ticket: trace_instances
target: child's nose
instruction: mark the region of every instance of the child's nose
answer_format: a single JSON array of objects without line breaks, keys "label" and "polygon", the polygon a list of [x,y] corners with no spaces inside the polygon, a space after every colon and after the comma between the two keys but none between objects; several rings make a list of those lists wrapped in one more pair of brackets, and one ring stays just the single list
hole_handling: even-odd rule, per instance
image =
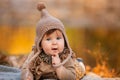
[{"label": "child's nose", "polygon": [[57,44],[57,41],[55,40],[53,40],[52,44],[55,45]]}]

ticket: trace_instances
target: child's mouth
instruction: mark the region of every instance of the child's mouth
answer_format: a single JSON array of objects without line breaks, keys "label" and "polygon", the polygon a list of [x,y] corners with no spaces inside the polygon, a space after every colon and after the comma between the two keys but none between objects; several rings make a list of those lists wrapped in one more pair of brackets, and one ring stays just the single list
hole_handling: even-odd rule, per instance
[{"label": "child's mouth", "polygon": [[57,48],[52,48],[52,50],[57,50]]}]

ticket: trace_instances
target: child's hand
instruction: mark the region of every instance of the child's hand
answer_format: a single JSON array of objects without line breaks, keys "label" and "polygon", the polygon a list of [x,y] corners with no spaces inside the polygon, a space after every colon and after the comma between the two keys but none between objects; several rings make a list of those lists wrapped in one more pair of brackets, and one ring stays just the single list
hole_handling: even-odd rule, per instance
[{"label": "child's hand", "polygon": [[28,76],[26,80],[32,80],[30,76]]},{"label": "child's hand", "polygon": [[52,65],[55,65],[60,64],[60,59],[58,54],[56,54],[52,56]]}]

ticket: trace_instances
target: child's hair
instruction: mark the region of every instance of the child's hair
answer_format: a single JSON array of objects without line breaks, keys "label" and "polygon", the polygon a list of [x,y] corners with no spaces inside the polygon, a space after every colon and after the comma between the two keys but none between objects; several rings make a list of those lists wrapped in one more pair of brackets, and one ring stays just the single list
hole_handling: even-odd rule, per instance
[{"label": "child's hair", "polygon": [[48,31],[44,34],[48,36],[57,30],[59,29],[52,29]]},{"label": "child's hair", "polygon": [[[42,40],[44,36],[47,35],[48,36],[57,30],[59,29],[51,29],[47,31],[42,38]],[[41,41],[39,45],[41,48]]]}]

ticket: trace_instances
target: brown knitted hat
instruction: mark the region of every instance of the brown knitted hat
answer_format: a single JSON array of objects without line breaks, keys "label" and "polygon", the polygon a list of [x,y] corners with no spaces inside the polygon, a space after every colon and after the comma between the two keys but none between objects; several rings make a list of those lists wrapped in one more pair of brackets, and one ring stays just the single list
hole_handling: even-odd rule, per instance
[{"label": "brown knitted hat", "polygon": [[50,15],[46,9],[46,7],[44,3],[43,2],[39,2],[41,3],[38,3],[37,8],[41,13],[41,17],[37,25],[36,30],[36,36],[35,45],[37,49],[38,52],[41,52],[41,49],[39,45],[45,33],[49,30],[53,29],[57,29],[61,31],[65,39],[66,44],[66,48],[67,46],[70,51],[70,54],[69,55],[66,59],[66,60],[65,60],[59,65],[55,65],[58,66],[65,64],[68,59],[71,57],[72,53],[71,49],[69,45],[67,37],[65,31],[63,23],[58,19]]}]

